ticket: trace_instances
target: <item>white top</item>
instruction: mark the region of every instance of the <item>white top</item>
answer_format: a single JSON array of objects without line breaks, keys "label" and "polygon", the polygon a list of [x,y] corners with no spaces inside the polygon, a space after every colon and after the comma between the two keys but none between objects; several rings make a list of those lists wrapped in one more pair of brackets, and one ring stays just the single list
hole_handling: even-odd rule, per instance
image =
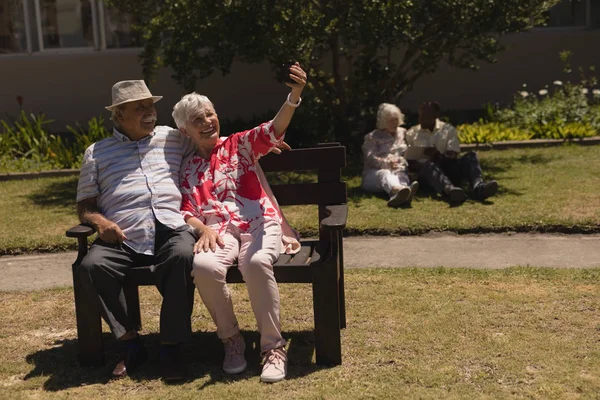
[{"label": "white top", "polygon": [[395,170],[406,170],[407,164],[404,155],[407,148],[405,140],[405,135],[406,129],[398,127],[394,135],[382,130],[375,130],[365,135],[362,147],[364,170],[371,169],[391,169],[394,162],[398,165]]},{"label": "white top", "polygon": [[435,127],[433,132],[427,129],[423,129],[420,124],[410,128],[406,134],[406,142],[409,146],[405,156],[407,160],[427,160],[428,158],[423,152],[426,147],[435,147],[442,155],[449,151],[460,153],[460,143],[457,130],[450,124],[441,121],[437,118]]}]

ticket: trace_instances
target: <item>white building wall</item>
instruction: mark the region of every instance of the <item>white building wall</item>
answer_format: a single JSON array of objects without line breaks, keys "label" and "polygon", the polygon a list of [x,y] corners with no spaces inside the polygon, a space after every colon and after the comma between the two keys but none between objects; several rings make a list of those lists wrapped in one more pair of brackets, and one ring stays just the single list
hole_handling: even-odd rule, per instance
[{"label": "white building wall", "polygon": [[[19,107],[15,97],[22,96],[24,109],[33,112],[42,112],[55,121],[51,128],[56,131],[64,131],[67,124],[84,123],[92,117],[102,115],[107,119],[109,114],[103,108],[110,103],[111,86],[118,80],[141,79],[142,74],[138,56],[140,49],[121,49],[100,51],[69,51],[8,55],[0,55],[0,115],[18,115]],[[600,30],[562,30],[542,29],[537,31],[507,36],[504,40],[508,50],[498,55],[498,64],[484,64],[478,72],[457,69],[442,65],[435,74],[424,77],[400,102],[401,108],[414,110],[422,100],[437,99],[445,109],[477,109],[487,102],[508,102],[524,82],[529,88],[538,89],[556,79],[566,80],[557,54],[564,49],[574,52],[573,67],[595,65],[600,69]],[[222,77],[219,72],[197,84],[197,91],[208,96],[214,103],[221,118],[247,117],[278,108],[285,98],[289,88],[274,81],[274,75],[268,65],[247,65],[235,64],[230,75]],[[163,69],[149,85],[153,93],[165,97],[157,106],[160,123],[169,124],[172,106],[185,93],[170,77],[169,71]],[[578,73],[574,71],[571,75],[574,80]]]}]

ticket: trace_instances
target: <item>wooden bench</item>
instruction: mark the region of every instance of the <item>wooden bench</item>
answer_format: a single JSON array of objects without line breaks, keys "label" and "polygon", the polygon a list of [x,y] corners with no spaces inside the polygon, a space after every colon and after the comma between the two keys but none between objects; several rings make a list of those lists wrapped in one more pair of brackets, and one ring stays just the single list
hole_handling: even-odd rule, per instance
[{"label": "wooden bench", "polygon": [[[338,143],[326,143],[313,148],[291,150],[278,155],[269,155],[262,158],[260,164],[265,172],[284,171],[300,171],[317,170],[317,183],[272,184],[272,189],[280,205],[318,205],[319,239],[301,239],[302,249],[295,255],[282,254],[274,266],[275,279],[280,283],[311,283],[313,292],[314,332],[317,365],[341,365],[341,329],[346,327],[344,288],[343,259],[343,232],[347,218],[347,204],[346,183],[341,181],[341,169],[346,165],[345,148]],[[66,231],[66,236],[78,239],[78,256],[72,267],[79,348],[79,360],[82,365],[99,365],[104,363],[101,318],[95,307],[87,302],[78,279],[78,266],[88,251],[88,237],[95,232],[90,226],[78,225]],[[135,267],[127,274],[124,284],[124,291],[130,317],[141,327],[138,285],[155,285],[149,267]],[[230,268],[227,277],[228,283],[243,283],[242,276],[237,268]]]}]

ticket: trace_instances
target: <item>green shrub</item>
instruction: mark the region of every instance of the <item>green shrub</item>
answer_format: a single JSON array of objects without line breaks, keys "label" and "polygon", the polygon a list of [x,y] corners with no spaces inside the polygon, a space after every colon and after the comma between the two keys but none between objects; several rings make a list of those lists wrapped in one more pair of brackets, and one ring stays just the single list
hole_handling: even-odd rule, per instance
[{"label": "green shrub", "polygon": [[24,158],[16,158],[10,157],[6,155],[0,155],[0,173],[34,172],[45,171],[50,170],[58,168],[53,162],[37,162],[33,160]]},{"label": "green shrub", "polygon": [[597,136],[597,130],[589,123],[560,123],[552,122],[542,126],[536,126],[533,130],[535,133],[534,137],[538,138],[557,139],[565,139],[565,140]]},{"label": "green shrub", "polygon": [[73,144],[69,150],[74,157],[73,167],[80,167],[85,150],[94,143],[110,136],[111,134],[104,126],[104,119],[101,117],[93,117],[88,122],[87,129],[84,129],[78,122],[75,128],[67,124],[68,131],[73,134],[74,139]]},{"label": "green shrub", "polygon": [[531,132],[523,129],[513,127],[509,127],[504,124],[496,122],[485,122],[481,120],[478,123],[458,125],[457,129],[459,133],[459,138],[461,142],[467,144],[488,143],[502,141],[529,140],[535,135]]},{"label": "green shrub", "polygon": [[0,123],[2,130],[0,144],[0,153],[3,159],[26,159],[30,160],[35,164],[40,164],[51,165],[55,167],[61,166],[57,157],[56,150],[60,148],[60,140],[54,135],[48,133],[45,127],[53,121],[46,119],[45,114],[28,114],[21,110],[19,118],[8,122],[3,120]]},{"label": "green shrub", "polygon": [[508,126],[504,124],[496,122],[487,122],[479,121],[478,123],[470,124],[464,124],[457,127],[461,143],[470,144],[480,144],[504,141],[513,141],[528,140],[536,138],[551,139],[562,139],[566,140],[597,136],[597,130],[588,123],[568,123],[564,124],[552,122],[544,125],[534,125],[533,129],[529,130]]},{"label": "green shrub", "polygon": [[61,136],[49,133],[45,128],[52,121],[45,118],[44,114],[34,115],[21,111],[18,119],[6,121],[0,120],[2,131],[0,135],[0,170],[4,172],[22,172],[36,170],[44,170],[62,168],[80,168],[84,151],[89,145],[110,135],[103,125],[103,118],[93,118],[89,121],[86,129],[77,124],[76,128],[66,126],[73,138],[65,141]]},{"label": "green shrub", "polygon": [[[566,139],[597,135],[600,130],[600,90],[596,88],[597,84],[594,67],[590,67],[589,72],[592,76],[586,77],[584,70],[580,68],[580,83],[563,82],[559,79],[539,90],[528,90],[525,83],[523,89],[515,94],[513,104],[509,107],[496,110],[492,114],[492,120],[510,127],[519,128],[533,132],[533,138],[547,138]],[[572,72],[569,60],[571,52],[562,52],[560,56],[564,64],[563,70],[568,74]]]}]

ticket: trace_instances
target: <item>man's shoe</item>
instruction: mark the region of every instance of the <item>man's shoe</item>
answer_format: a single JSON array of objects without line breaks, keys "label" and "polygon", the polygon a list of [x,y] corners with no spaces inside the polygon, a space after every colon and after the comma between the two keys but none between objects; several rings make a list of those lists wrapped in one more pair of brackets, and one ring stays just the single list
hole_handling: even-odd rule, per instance
[{"label": "man's shoe", "polygon": [[419,185],[418,181],[414,181],[410,186],[410,194],[408,199],[406,202],[406,204],[410,204],[416,195],[419,189]]},{"label": "man's shoe", "polygon": [[411,192],[410,188],[406,187],[404,187],[392,193],[391,192],[391,196],[387,204],[388,206],[393,207],[397,207],[403,204],[409,199]]},{"label": "man's shoe", "polygon": [[473,189],[473,194],[476,199],[482,201],[496,194],[498,190],[498,183],[494,180],[487,182],[479,182]]},{"label": "man's shoe", "polygon": [[287,374],[287,354],[284,348],[282,347],[275,349],[269,350],[264,354],[263,363],[263,367],[260,379],[262,382],[271,383],[277,382],[283,380]]},{"label": "man's shoe", "polygon": [[124,340],[119,343],[121,347],[119,360],[112,372],[112,377],[116,379],[124,377],[134,372],[137,367],[147,361],[147,352],[139,336],[133,339]]},{"label": "man's shoe", "polygon": [[181,344],[169,345],[162,344],[160,347],[160,352],[159,356],[160,360],[160,366],[162,378],[165,382],[170,383],[183,380],[186,374],[186,369],[182,354]]},{"label": "man's shoe", "polygon": [[454,186],[450,186],[446,188],[445,193],[447,194],[449,201],[450,204],[462,204],[467,198],[467,196],[465,192],[460,188]]},{"label": "man's shoe", "polygon": [[240,373],[246,369],[247,365],[244,355],[245,349],[245,342],[243,337],[239,332],[231,337],[223,340],[225,353],[225,357],[223,363],[223,369],[226,374],[235,374]]}]

